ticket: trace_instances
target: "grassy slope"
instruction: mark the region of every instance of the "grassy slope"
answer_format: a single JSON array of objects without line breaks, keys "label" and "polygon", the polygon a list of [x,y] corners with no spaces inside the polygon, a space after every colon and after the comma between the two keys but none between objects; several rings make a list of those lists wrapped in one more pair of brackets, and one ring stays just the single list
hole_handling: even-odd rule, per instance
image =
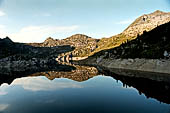
[{"label": "grassy slope", "polygon": [[135,39],[122,44],[118,47],[106,50],[103,50],[95,54],[88,58],[90,58],[99,57],[103,55],[105,55],[105,58],[150,58],[155,59],[164,58],[164,51],[166,51],[170,52],[170,22],[156,28],[149,32],[144,32],[144,34],[140,36],[139,36]]},{"label": "grassy slope", "polygon": [[108,38],[104,38],[100,39],[100,40],[97,44],[98,48],[94,49],[96,50],[89,55],[92,55],[100,51],[109,49],[114,48],[120,46],[120,45],[128,40],[132,40],[136,37],[128,37],[121,33],[122,34],[119,34],[115,36]]}]

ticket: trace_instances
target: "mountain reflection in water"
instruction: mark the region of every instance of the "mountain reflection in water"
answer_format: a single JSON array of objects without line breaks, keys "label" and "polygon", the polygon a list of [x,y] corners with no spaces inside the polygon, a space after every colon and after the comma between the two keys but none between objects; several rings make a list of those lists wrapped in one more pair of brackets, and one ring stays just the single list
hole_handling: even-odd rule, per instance
[{"label": "mountain reflection in water", "polygon": [[[170,113],[170,106],[167,104],[170,104],[170,83],[164,82],[160,82],[142,78],[137,78],[122,76],[117,75],[105,70],[100,70],[100,73],[95,67],[79,66],[74,66],[77,68],[67,72],[63,71],[55,71],[39,72],[26,76],[28,77],[8,79],[10,80],[9,85],[3,82],[0,87],[0,112],[7,113],[16,113],[20,112],[25,113],[35,113],[39,112],[44,113],[57,113],[55,112],[64,113],[88,113],[92,112],[109,113],[146,113]],[[101,76],[102,73],[105,76]]]}]

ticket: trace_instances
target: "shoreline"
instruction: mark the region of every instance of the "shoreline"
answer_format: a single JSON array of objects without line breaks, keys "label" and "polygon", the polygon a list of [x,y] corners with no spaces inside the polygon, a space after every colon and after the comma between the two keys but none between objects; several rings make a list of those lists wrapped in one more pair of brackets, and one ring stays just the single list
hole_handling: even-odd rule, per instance
[{"label": "shoreline", "polygon": [[111,60],[107,59],[103,59],[98,63],[97,64],[97,65],[108,68],[121,69],[123,69],[135,71],[139,71],[152,72],[159,73],[170,74],[170,60],[166,60],[154,59],[119,59]]},{"label": "shoreline", "polygon": [[152,72],[159,73],[170,74],[170,60],[162,59],[138,59],[140,58],[132,59],[108,59],[96,58],[98,59],[94,58],[89,58],[91,59],[88,59],[76,62],[79,64],[84,65],[98,66],[106,68],[123,69],[135,71],[139,71]]},{"label": "shoreline", "polygon": [[98,69],[102,71],[102,70],[106,70],[112,73],[119,75],[127,76],[132,77],[143,78],[147,78],[153,80],[166,82],[170,82],[170,60],[162,59],[137,59],[139,58],[133,59],[106,59],[96,58],[98,59],[92,58],[94,59],[90,58],[92,59],[88,59],[77,62],[78,64],[83,65],[93,66],[98,68]]}]

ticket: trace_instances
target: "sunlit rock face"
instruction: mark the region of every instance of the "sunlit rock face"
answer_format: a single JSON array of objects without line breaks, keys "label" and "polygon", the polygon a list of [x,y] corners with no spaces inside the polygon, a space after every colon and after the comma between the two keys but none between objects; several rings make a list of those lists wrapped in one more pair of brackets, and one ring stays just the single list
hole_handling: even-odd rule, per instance
[{"label": "sunlit rock face", "polygon": [[123,33],[124,34],[131,37],[136,37],[139,33],[139,35],[143,34],[144,31],[149,31],[157,27],[170,21],[170,13],[168,13],[157,10],[157,11],[154,12],[150,14],[146,14],[136,19]]},{"label": "sunlit rock face", "polygon": [[[100,40],[92,38],[86,35],[80,34],[76,34],[74,35],[73,35],[65,39],[60,40],[51,38],[52,37],[47,38],[43,43],[33,43],[29,45],[40,47],[52,47],[64,45],[69,45],[73,47],[75,47],[74,51],[70,52],[75,56],[86,56],[88,55],[97,48],[97,42]],[[71,53],[69,52],[68,52],[67,55]],[[63,56],[65,55],[60,55]]]}]

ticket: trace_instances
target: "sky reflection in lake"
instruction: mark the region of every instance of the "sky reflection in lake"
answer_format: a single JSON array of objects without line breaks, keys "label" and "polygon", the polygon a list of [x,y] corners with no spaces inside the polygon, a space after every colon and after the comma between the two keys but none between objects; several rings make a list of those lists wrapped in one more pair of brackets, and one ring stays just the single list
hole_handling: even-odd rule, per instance
[{"label": "sky reflection in lake", "polygon": [[3,84],[0,88],[0,112],[7,113],[48,113],[57,113],[55,112],[64,113],[90,113],[94,112],[107,113],[162,113],[168,113],[170,110],[170,106],[167,104],[161,103],[154,99],[148,99],[143,95],[139,95],[138,91],[131,87],[124,88],[122,83],[117,81],[111,77],[99,76],[95,77],[83,82],[78,82],[64,78],[54,79],[52,82],[45,77],[39,76],[41,77],[27,77],[16,79],[13,81],[11,85]]}]

